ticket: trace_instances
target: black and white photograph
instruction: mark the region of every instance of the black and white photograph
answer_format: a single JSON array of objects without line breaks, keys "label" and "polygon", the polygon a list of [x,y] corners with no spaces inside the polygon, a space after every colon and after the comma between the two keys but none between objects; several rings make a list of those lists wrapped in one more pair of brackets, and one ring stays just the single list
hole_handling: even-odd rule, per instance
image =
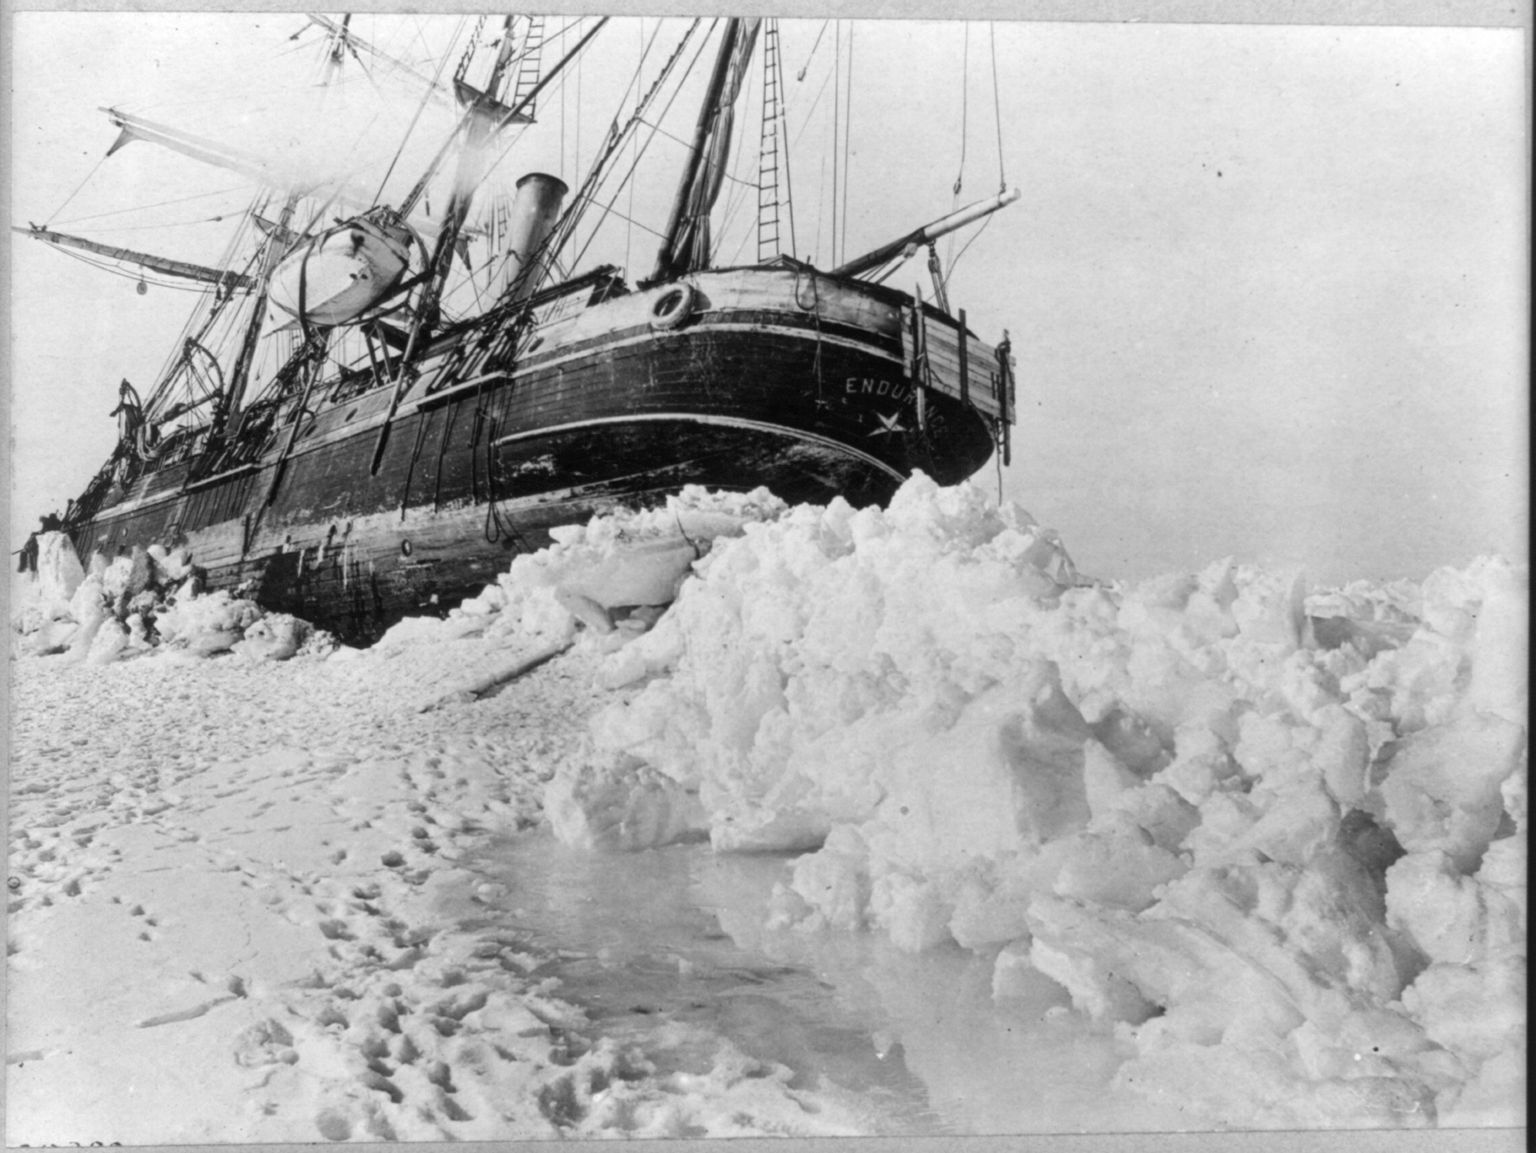
[{"label": "black and white photograph", "polygon": [[1521,1149],[1526,1126],[1531,2],[1041,2],[799,6],[781,13],[573,6],[539,15],[419,4],[345,12],[7,6],[7,871],[3,1123],[7,1147],[784,1139],[791,1148],[949,1148],[961,1137],[1073,1148]]}]

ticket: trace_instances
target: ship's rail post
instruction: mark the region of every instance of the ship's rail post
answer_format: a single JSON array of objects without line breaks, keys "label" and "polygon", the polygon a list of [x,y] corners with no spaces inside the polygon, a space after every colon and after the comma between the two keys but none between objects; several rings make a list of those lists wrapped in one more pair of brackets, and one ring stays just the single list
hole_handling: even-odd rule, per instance
[{"label": "ship's rail post", "polygon": [[970,401],[969,388],[968,337],[966,312],[963,308],[958,311],[959,330],[958,334],[959,348],[959,378],[960,400],[963,405],[969,406]]},{"label": "ship's rail post", "polygon": [[912,360],[910,371],[913,387],[913,394],[918,426],[921,431],[926,431],[927,423],[926,403],[928,389],[931,385],[931,372],[927,344],[927,325],[921,288],[919,284],[914,291],[911,328]]},{"label": "ship's rail post", "polygon": [[1011,428],[1014,421],[1014,394],[1015,390],[1011,342],[1006,328],[1002,339],[994,350],[998,364],[996,395],[998,399],[1000,412],[1002,460],[1005,467],[1011,464]]}]

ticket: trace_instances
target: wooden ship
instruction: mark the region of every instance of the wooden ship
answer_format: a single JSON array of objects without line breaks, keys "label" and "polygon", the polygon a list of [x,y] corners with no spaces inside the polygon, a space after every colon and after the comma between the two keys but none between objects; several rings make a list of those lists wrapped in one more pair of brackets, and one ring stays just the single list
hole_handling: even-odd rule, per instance
[{"label": "wooden ship", "polygon": [[[736,491],[765,486],[787,501],[882,503],[917,469],[946,484],[962,481],[1007,447],[1014,414],[1012,363],[1005,341],[988,345],[968,329],[964,309],[952,312],[936,269],[932,300],[881,283],[882,273],[925,249],[936,265],[935,239],[983,218],[1019,195],[1005,190],[826,269],[779,250],[788,189],[782,66],[775,22],[744,19],[689,23],[683,39],[715,39],[697,111],[650,273],[633,282],[611,263],[566,272],[578,226],[608,191],[686,58],[677,48],[648,90],[614,119],[577,190],[547,172],[524,172],[488,226],[471,224],[477,189],[509,133],[534,121],[541,97],[604,28],[598,19],[553,63],[543,18],[505,18],[462,50],[451,90],[456,113],[449,139],[406,195],[337,215],[347,193],[283,182],[272,165],[126,112],[108,109],[123,144],[140,139],[261,178],[249,215],[255,246],[214,267],[167,259],[32,225],[17,232],[205,287],[180,346],[146,396],[122,382],[117,447],[62,519],[83,562],[153,545],[188,548],[211,588],[231,588],[364,644],[406,614],[444,611],[504,572],[511,553],[548,544],[548,530],[618,506],[655,504],[689,484]],[[718,266],[710,226],[732,151],[734,112],[756,53],[762,91],[757,183],[759,260]],[[449,309],[446,298],[472,244],[489,246],[474,308]],[[318,18],[333,67],[364,49],[345,22]],[[432,178],[450,174],[451,193],[433,218],[420,214]],[[282,351],[262,374],[257,352]]]}]

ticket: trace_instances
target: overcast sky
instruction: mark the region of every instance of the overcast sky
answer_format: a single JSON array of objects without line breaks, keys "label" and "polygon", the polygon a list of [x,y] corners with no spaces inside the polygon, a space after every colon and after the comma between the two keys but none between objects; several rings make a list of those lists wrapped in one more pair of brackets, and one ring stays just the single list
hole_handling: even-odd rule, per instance
[{"label": "overcast sky", "polygon": [[[1413,576],[1493,550],[1523,559],[1528,531],[1527,155],[1523,31],[1519,29],[1018,22],[996,25],[1003,175],[1024,194],[962,255],[950,289],[985,340],[1010,330],[1021,382],[1013,466],[1003,474],[1003,492],[1059,531],[1082,570],[1114,578],[1196,569],[1217,558],[1305,566],[1316,581]],[[148,386],[165,351],[160,314],[183,311],[192,298],[134,289],[18,237],[12,249],[13,534],[76,493],[111,448],[116,381],[126,375]],[[97,163],[115,134],[96,107],[172,91],[191,37],[206,48],[202,69],[236,57],[250,19],[210,38],[206,20],[161,15],[20,13],[15,16],[12,223],[49,220]],[[883,24],[858,30],[848,249],[859,250],[949,209],[962,138],[959,66],[967,41],[958,25]],[[970,31],[965,200],[996,191],[999,172],[986,27]],[[810,180],[822,157],[794,154],[797,180]],[[892,282],[906,289],[927,277],[914,263]],[[250,75],[224,64],[232,85]],[[992,465],[976,479],[995,489]]]}]

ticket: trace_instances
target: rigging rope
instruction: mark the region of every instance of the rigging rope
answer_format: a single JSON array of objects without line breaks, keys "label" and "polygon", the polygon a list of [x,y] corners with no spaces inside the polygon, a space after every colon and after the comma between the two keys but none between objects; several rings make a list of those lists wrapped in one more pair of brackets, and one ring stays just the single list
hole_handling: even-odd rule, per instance
[{"label": "rigging rope", "polygon": [[101,271],[140,283],[151,284],[157,287],[186,292],[206,292],[206,286],[190,285],[185,281],[175,278],[161,279],[139,270],[129,271],[122,266],[122,262],[115,263],[109,260],[91,257],[81,252],[62,248],[57,248],[63,255],[80,261]]},{"label": "rigging rope", "polygon": [[[711,263],[718,266],[725,239],[749,202],[749,193],[760,193],[761,172],[756,179],[748,180],[737,174],[750,164],[746,134],[742,131],[739,146],[732,149],[731,166],[734,170],[722,173],[724,182],[729,182],[732,186],[721,215],[721,226],[712,238]],[[755,229],[744,229],[731,258],[732,263],[739,259],[743,250],[755,237]],[[747,114],[751,109],[747,102],[752,99],[750,93],[743,101],[741,122],[745,124],[755,120],[761,124],[762,108],[758,106],[756,118]],[[749,93],[760,91],[760,86],[744,84]],[[766,69],[766,52],[761,55]],[[756,160],[759,166],[762,158],[760,153]]]},{"label": "rigging rope", "polygon": [[[566,166],[566,113],[568,102],[565,97],[567,72],[563,69],[559,75],[559,101],[560,109],[559,132],[559,162],[562,169]],[[564,47],[563,31],[561,36],[557,38],[559,49],[563,51]]]},{"label": "rigging rope", "polygon": [[64,210],[96,172],[107,158],[104,154],[96,163],[65,200],[45,222],[45,225]]},{"label": "rigging rope", "polygon": [[[432,78],[432,86],[427,89],[410,123],[402,137],[395,154],[375,193],[374,201],[382,199],[384,189],[403,153],[407,143],[435,89],[448,62],[448,53],[444,52],[440,59],[437,71]],[[457,40],[465,22],[462,17],[453,34],[452,40]]]},{"label": "rigging rope", "polygon": [[[826,185],[826,156],[822,154],[817,199],[817,221],[815,238],[810,259],[814,262],[815,255],[819,251],[822,234],[824,194]],[[836,263],[834,254],[832,265]]]},{"label": "rigging rope", "polygon": [[[790,145],[787,115],[788,94],[783,75],[783,56],[778,37],[779,21],[773,20],[771,25],[776,49],[772,56],[771,64],[766,49],[764,56],[764,69],[773,68],[773,83],[777,96],[777,107],[774,115],[777,122],[773,129],[776,139],[782,142],[782,158],[784,173],[784,186],[782,202],[787,212],[789,231],[789,253],[792,258],[798,254],[795,234],[793,186],[790,169]],[[781,241],[778,248],[780,255],[785,251]]]},{"label": "rigging rope", "polygon": [[843,146],[843,197],[841,213],[841,230],[844,248],[843,258],[846,257],[847,220],[846,221],[851,171],[849,152],[851,140],[851,103],[853,87],[854,37],[857,25],[850,24],[850,30],[848,52],[848,67],[844,105],[844,115],[845,123]]},{"label": "rigging rope", "polygon": [[[789,135],[788,112],[789,97],[786,90],[784,97],[783,116],[787,142],[786,155],[798,146],[805,133],[809,128],[816,111],[828,85],[834,78],[834,71],[829,68],[808,107],[798,129],[791,139]],[[823,215],[822,203],[825,195],[826,176],[825,155],[823,151],[816,202],[817,206],[817,229],[815,243],[811,253],[812,259],[819,245]],[[797,76],[797,83],[804,81],[807,68],[803,67]],[[826,26],[831,21],[824,21],[822,30],[823,34]],[[816,42],[820,43],[820,33]]]},{"label": "rigging rope", "polygon": [[[119,215],[219,196],[246,191],[249,185],[239,185],[218,190],[165,200],[144,205],[138,205],[128,208],[111,210],[55,222],[60,226],[72,225]],[[132,226],[136,228],[160,227],[155,225]],[[55,215],[64,208],[62,204]]]},{"label": "rigging rope", "polygon": [[[638,23],[638,33],[642,51],[633,82],[637,88],[651,46],[645,39],[644,20],[642,16]],[[628,268],[631,260],[633,224],[626,228],[625,241],[625,258],[624,267]],[[638,133],[631,136],[631,169],[638,161]],[[634,210],[634,181],[628,181],[628,206],[629,218],[632,219]],[[626,89],[624,100],[629,99],[629,89]],[[658,20],[657,31],[661,24]],[[598,226],[594,226],[594,235]]]},{"label": "rigging rope", "polygon": [[952,209],[958,205],[963,185],[963,178],[966,161],[968,138],[968,78],[969,24],[965,24],[964,31],[961,78],[962,88],[962,112],[961,145],[959,168],[953,186],[953,196]]},{"label": "rigging rope", "polygon": [[[571,262],[573,268],[579,264],[596,238],[604,220],[611,212],[648,231],[654,231],[635,220],[614,212],[613,206],[628,184],[633,200],[633,177],[641,160],[654,140],[659,128],[643,118],[643,114],[671,74],[702,21],[695,19],[684,34],[670,57],[605,156],[598,161],[589,172],[587,182],[591,187],[578,193],[566,215],[572,218],[568,226],[564,216],[546,243],[548,251],[559,252],[574,232],[575,224],[594,201],[598,190],[609,176],[608,162],[626,135],[631,135],[638,139],[637,125],[644,124],[651,128],[651,134],[636,150],[629,166],[584,245]],[[692,73],[707,42],[703,37],[694,48],[693,57],[684,72],[684,76]],[[658,118],[658,122],[666,117],[682,90],[680,83],[669,97]]]},{"label": "rigging rope", "polygon": [[831,217],[831,251],[834,264],[839,262],[838,208],[839,204],[840,159],[839,142],[842,83],[841,78],[841,21],[835,21],[834,64],[833,143],[832,153],[833,167]]},{"label": "rigging rope", "polygon": [[947,289],[955,269],[970,247],[992,222],[993,217],[989,215],[983,222],[981,226],[966,242],[958,254],[948,261],[948,266],[943,279],[943,286]]},{"label": "rigging rope", "polygon": [[1002,127],[1001,126],[1000,97],[995,46],[995,26],[989,22],[989,30],[994,96],[994,104],[998,149],[1000,192],[1007,191],[1006,177],[1004,172]]},{"label": "rigging rope", "polygon": [[[148,224],[134,225],[110,225],[112,233],[131,231],[152,231],[184,228],[203,224],[224,222],[229,216],[236,215],[234,211],[213,216],[165,221]],[[75,222],[61,222],[73,224]]]},{"label": "rigging rope", "polygon": [[810,62],[819,46],[827,26],[832,21],[828,20],[824,20],[805,62],[797,74],[797,83],[803,81]]}]

